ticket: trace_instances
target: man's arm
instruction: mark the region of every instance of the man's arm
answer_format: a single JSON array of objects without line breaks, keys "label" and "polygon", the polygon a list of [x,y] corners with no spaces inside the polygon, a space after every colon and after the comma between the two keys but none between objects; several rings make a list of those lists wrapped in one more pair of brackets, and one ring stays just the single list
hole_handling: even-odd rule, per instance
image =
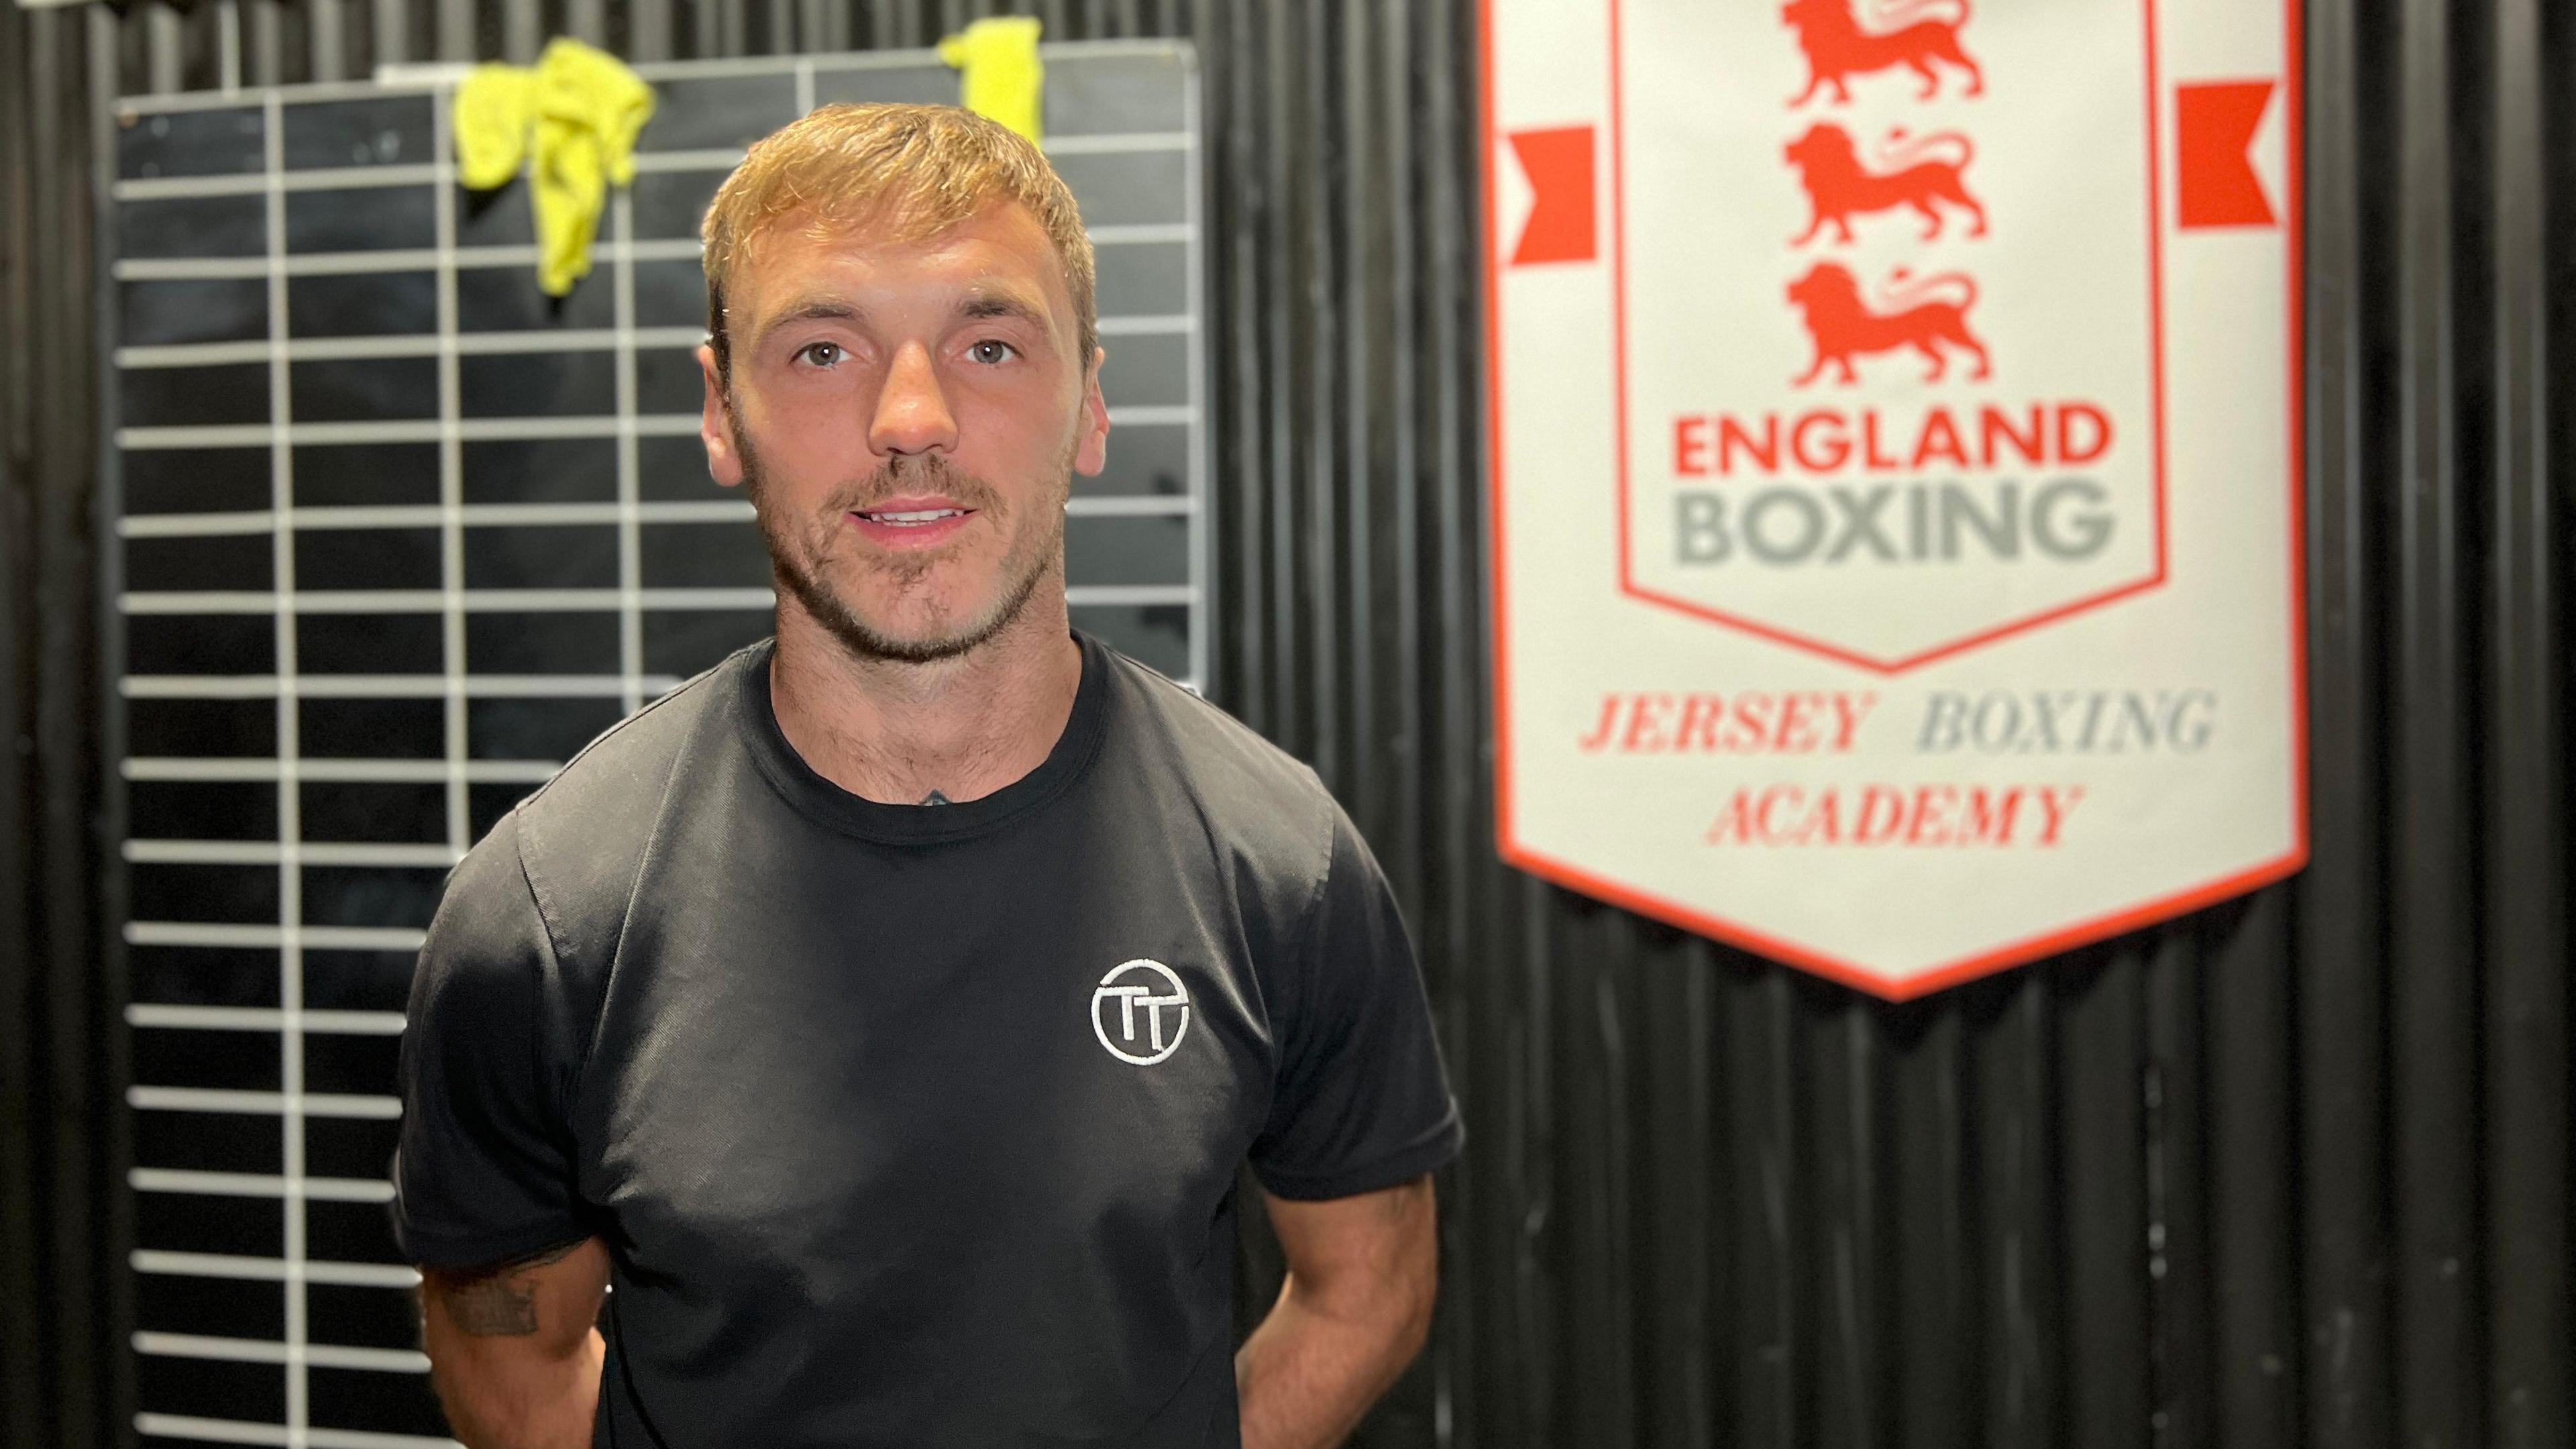
[{"label": "man's arm", "polygon": [[1270,1218],[1289,1268],[1280,1299],[1236,1357],[1243,1449],[1322,1449],[1340,1443],[1419,1352],[1427,1335],[1436,1294],[1437,1244],[1433,1181],[1428,1175],[1394,1188],[1321,1202],[1266,1198]]},{"label": "man's arm", "polygon": [[591,1444],[605,1347],[595,1323],[608,1281],[609,1257],[595,1237],[513,1263],[482,1271],[423,1270],[424,1347],[432,1363],[432,1379],[453,1431],[470,1449],[584,1449]]}]

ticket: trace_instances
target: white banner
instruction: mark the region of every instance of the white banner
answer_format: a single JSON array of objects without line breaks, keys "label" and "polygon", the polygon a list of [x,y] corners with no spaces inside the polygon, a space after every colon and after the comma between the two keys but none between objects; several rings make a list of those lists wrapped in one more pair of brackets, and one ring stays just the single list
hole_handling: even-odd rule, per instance
[{"label": "white banner", "polygon": [[1896,998],[2171,916],[2295,872],[2306,856],[2298,502],[2297,31],[2285,0],[1487,0],[1486,129],[1500,850],[1510,862],[1568,886]]}]

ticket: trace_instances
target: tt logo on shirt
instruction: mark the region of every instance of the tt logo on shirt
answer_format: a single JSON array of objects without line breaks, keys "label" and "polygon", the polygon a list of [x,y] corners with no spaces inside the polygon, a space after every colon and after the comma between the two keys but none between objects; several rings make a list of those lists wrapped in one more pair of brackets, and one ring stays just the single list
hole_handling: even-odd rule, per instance
[{"label": "tt logo on shirt", "polygon": [[1092,1025],[1102,1046],[1120,1060],[1140,1066],[1158,1063],[1172,1055],[1185,1035],[1190,1021],[1189,997],[1179,977],[1163,963],[1141,958],[1124,962],[1104,975],[1091,1000]]}]

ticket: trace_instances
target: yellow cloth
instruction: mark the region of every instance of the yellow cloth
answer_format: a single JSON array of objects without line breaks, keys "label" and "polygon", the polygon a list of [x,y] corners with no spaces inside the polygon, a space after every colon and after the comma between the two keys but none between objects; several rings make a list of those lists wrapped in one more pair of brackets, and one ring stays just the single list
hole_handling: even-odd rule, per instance
[{"label": "yellow cloth", "polygon": [[551,41],[534,68],[488,63],[470,72],[454,97],[453,124],[462,182],[470,189],[487,190],[507,184],[529,160],[541,286],[548,295],[563,297],[590,268],[590,251],[609,181],[625,185],[634,177],[633,144],[654,109],[654,92],[617,58],[579,41],[561,37]]},{"label": "yellow cloth", "polygon": [[937,48],[942,60],[961,71],[961,106],[987,117],[1037,143],[1042,143],[1041,107],[1044,68],[1037,52],[1042,22],[1034,17],[991,17],[972,22],[965,30],[942,40]]}]

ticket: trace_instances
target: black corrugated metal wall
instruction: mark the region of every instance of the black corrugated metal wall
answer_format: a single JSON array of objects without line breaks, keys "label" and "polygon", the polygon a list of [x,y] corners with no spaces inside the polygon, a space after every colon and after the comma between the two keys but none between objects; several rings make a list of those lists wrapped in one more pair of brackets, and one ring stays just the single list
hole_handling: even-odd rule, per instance
[{"label": "black corrugated metal wall", "polygon": [[100,965],[109,903],[101,897],[99,653],[94,538],[97,321],[92,303],[92,191],[86,163],[95,87],[82,13],[22,14],[0,14],[0,731],[0,1049],[0,1444],[97,1444],[126,1376],[115,1305],[124,1277],[117,1260],[121,1115],[111,1110],[123,1078],[122,982]]},{"label": "black corrugated metal wall", "polygon": [[580,33],[640,58],[921,44],[991,8],[1041,13],[1053,37],[1186,33],[1207,66],[1221,552],[1217,698],[1319,767],[1387,860],[1423,943],[1474,1142],[1445,1184],[1446,1300],[1432,1352],[1361,1438],[1405,1445],[2561,1446],[2572,1443],[2566,702],[2568,389],[2550,371],[2576,324],[2576,16],[2550,0],[2317,0],[2307,30],[2314,863],[2301,880],[2179,923],[1902,1007],[1883,1005],[1506,872],[1491,855],[1481,563],[1473,5],[1464,0],[1049,0],[1013,6],[868,0],[211,0],[0,17],[0,697],[14,746],[0,775],[0,1142],[0,1442],[76,1446],[130,1437],[119,1172],[122,1036],[111,880],[93,556],[98,411],[89,154],[101,95],[361,75],[379,60],[532,55],[546,33]]}]

